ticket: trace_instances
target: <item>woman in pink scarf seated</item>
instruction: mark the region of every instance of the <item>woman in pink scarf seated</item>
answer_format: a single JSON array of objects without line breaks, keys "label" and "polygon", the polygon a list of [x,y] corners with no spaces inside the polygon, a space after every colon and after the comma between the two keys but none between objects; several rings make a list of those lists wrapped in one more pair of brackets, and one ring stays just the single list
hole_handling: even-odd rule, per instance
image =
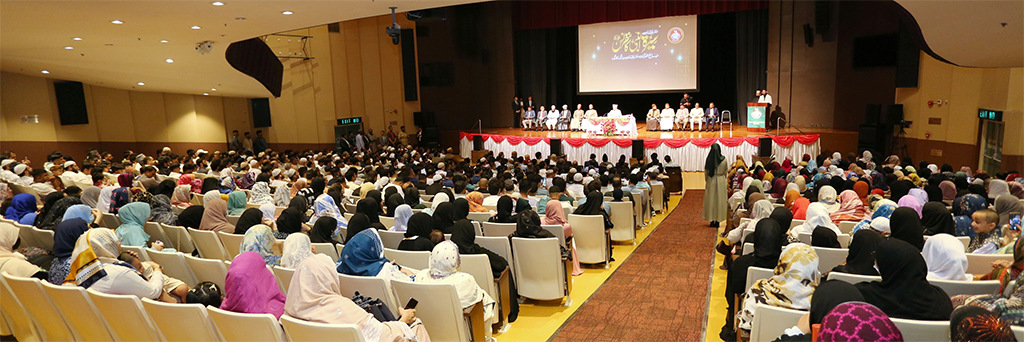
[{"label": "woman in pink scarf seated", "polygon": [[193,174],[185,174],[180,177],[177,182],[177,185],[191,185],[191,192],[199,193],[201,189],[202,184],[200,180],[194,178]]},{"label": "woman in pink scarf seated", "polygon": [[340,292],[339,280],[334,262],[331,258],[323,254],[317,254],[305,259],[295,270],[289,289],[284,311],[290,316],[307,321],[332,324],[353,324],[357,326],[367,341],[408,341],[429,342],[430,339],[425,328],[420,320],[415,318],[415,309],[399,309],[400,317],[398,321],[380,323],[372,315],[358,306]]},{"label": "woman in pink scarf seated", "polygon": [[575,247],[571,242],[571,237],[574,235],[572,229],[569,223],[567,222],[561,202],[556,200],[547,201],[545,208],[545,215],[542,219],[542,225],[558,225],[562,227],[567,246],[570,246],[573,258],[573,267],[572,276],[578,276],[584,273],[584,271],[581,267],[577,257]]},{"label": "woman in pink scarf seated", "polygon": [[835,212],[830,214],[830,218],[837,226],[840,222],[847,221],[858,222],[868,217],[868,213],[865,208],[858,194],[852,190],[844,190],[839,196],[838,201],[840,208]]},{"label": "woman in pink scarf seated", "polygon": [[271,314],[278,318],[284,313],[285,295],[280,289],[274,276],[267,268],[263,258],[257,252],[243,252],[234,258],[228,270],[225,282],[225,298],[219,309],[240,313],[259,314]]}]

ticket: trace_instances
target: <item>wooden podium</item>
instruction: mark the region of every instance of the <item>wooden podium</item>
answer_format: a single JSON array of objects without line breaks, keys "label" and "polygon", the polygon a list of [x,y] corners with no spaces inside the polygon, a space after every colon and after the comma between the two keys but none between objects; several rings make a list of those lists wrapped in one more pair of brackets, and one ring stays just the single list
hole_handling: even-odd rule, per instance
[{"label": "wooden podium", "polygon": [[759,103],[751,102],[747,104],[747,127],[749,132],[766,132],[766,127],[765,123],[770,112],[770,104],[766,103]]}]

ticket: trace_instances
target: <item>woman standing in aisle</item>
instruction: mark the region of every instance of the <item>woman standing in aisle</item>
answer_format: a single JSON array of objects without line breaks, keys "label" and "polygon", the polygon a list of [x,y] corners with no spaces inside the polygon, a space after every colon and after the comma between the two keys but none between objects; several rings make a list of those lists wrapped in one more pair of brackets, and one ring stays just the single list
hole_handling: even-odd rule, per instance
[{"label": "woman standing in aisle", "polygon": [[729,169],[724,157],[721,153],[721,146],[716,143],[712,145],[705,163],[705,188],[702,219],[710,222],[710,227],[718,227],[720,223],[726,220],[728,215],[728,203],[727,182],[726,175]]}]

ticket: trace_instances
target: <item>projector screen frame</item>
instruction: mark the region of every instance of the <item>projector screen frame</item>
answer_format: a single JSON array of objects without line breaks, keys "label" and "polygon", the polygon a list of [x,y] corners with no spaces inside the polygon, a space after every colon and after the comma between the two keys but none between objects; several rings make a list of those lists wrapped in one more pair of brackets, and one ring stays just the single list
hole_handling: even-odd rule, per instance
[{"label": "projector screen frame", "polygon": [[[695,36],[695,87],[692,89],[665,89],[661,90],[607,91],[581,92],[580,88],[582,83],[580,77],[581,64],[579,59],[580,47],[580,32],[579,30],[581,25],[577,25],[577,43],[575,47],[576,59],[576,96],[595,95],[610,95],[633,94],[658,94],[700,92],[700,85],[701,81],[700,76],[700,32],[701,28],[700,21],[701,15],[684,15],[687,16],[694,16],[696,21]],[[593,24],[597,24],[643,20],[668,17],[675,17],[673,16],[660,16],[640,19],[611,21]]]}]

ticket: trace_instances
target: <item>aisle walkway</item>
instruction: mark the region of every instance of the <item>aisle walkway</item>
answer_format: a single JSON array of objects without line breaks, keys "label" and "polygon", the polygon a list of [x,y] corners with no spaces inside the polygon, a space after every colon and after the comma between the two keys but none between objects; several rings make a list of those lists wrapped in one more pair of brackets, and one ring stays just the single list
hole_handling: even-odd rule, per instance
[{"label": "aisle walkway", "polygon": [[689,190],[680,201],[677,207],[638,249],[620,266],[618,270],[562,328],[551,340],[555,341],[699,341],[704,327],[716,230],[700,219],[704,191]]}]

